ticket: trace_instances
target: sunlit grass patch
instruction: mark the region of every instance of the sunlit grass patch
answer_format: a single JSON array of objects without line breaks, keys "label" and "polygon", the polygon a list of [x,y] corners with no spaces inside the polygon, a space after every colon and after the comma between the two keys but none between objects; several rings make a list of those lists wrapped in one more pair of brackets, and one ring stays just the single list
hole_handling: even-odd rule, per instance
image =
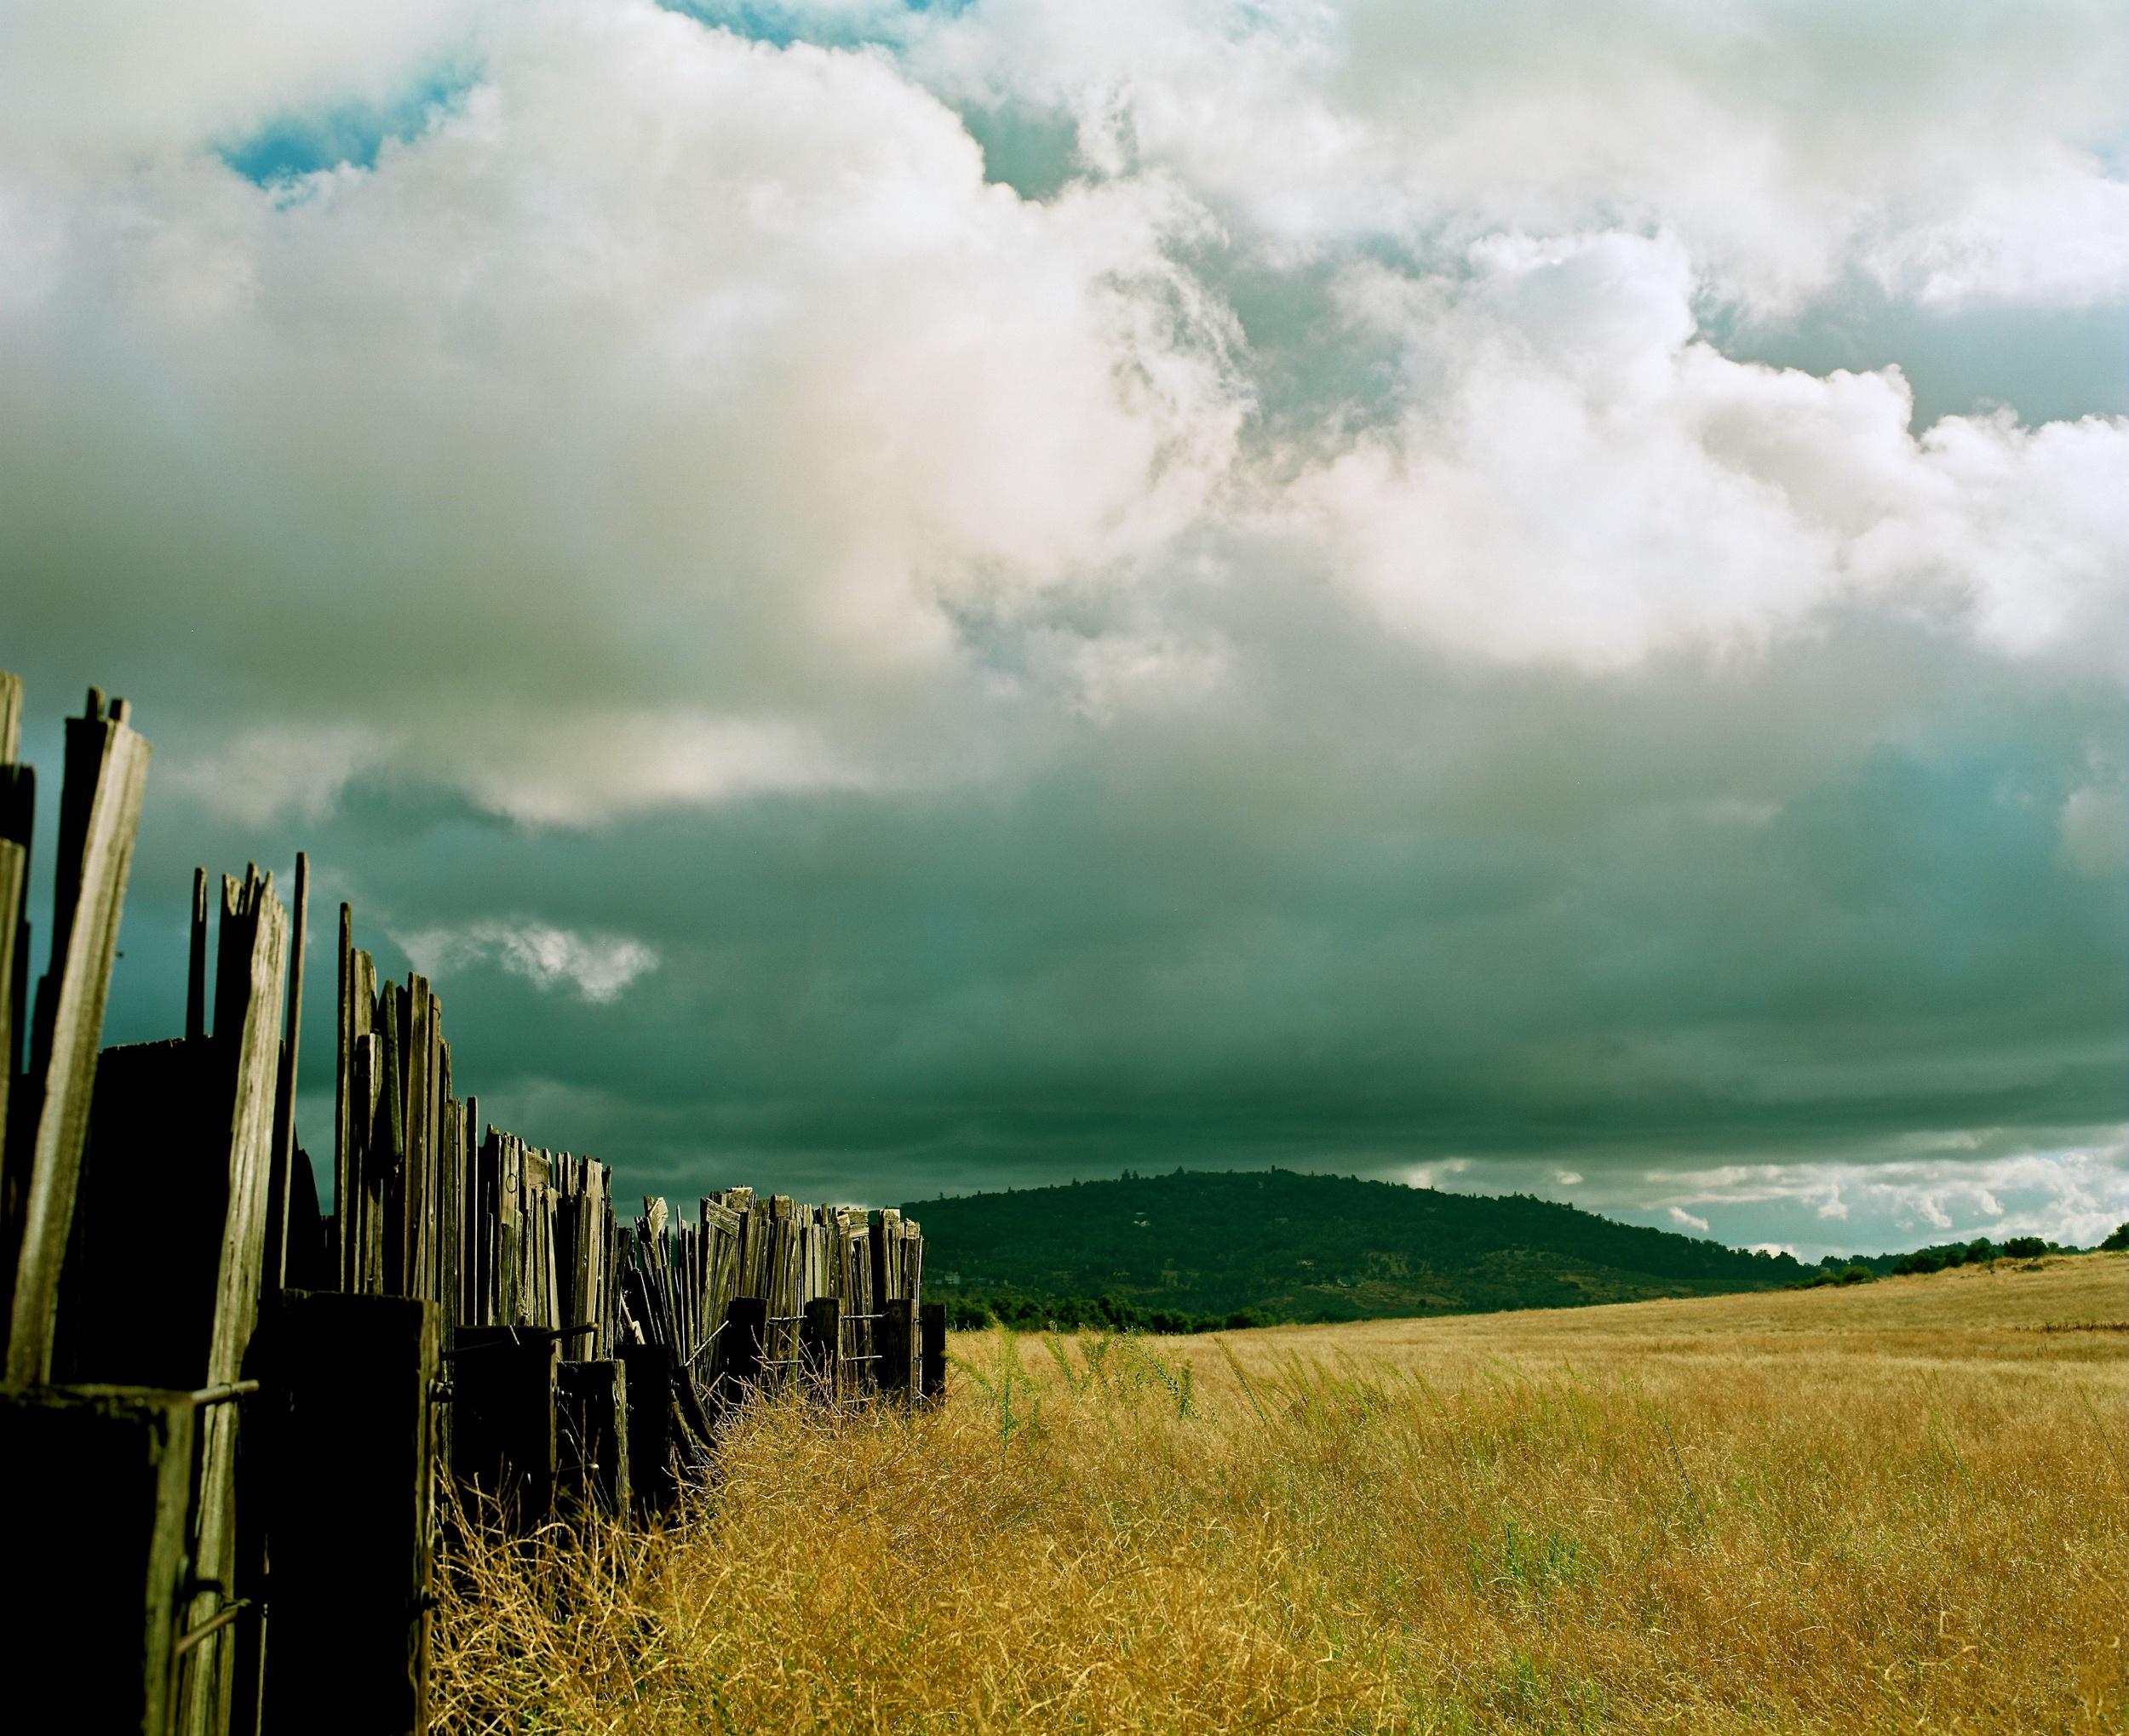
[{"label": "sunlit grass patch", "polygon": [[731,1433],[714,1483],[663,1532],[593,1526],[514,1545],[477,1528],[454,1556],[438,1636],[445,1727],[457,1730],[1042,1732],[2119,1729],[2123,1721],[2129,1515],[2123,1340],[2115,1332],[2037,1331],[2052,1321],[2119,1321],[2129,1265],[2092,1257],[2025,1274],[1949,1273],[1851,1289],[1477,1319],[1288,1329],[1195,1340],[965,1334],[955,1342],[951,1403],[928,1413],[765,1405]]}]

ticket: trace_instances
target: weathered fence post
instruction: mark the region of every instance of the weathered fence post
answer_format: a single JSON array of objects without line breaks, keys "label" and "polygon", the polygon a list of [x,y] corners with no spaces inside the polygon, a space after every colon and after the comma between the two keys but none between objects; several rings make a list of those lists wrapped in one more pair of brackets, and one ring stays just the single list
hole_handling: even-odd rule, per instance
[{"label": "weathered fence post", "polygon": [[8,1570],[0,1575],[0,1629],[9,1660],[11,1722],[95,1736],[165,1736],[194,1432],[194,1398],[187,1393],[106,1387],[67,1391],[45,1388],[0,1391],[0,1487],[9,1489]]},{"label": "weathered fence post", "polygon": [[544,1517],[551,1507],[558,1465],[556,1435],[557,1344],[552,1334],[503,1326],[461,1326],[448,1354],[451,1365],[453,1471],[460,1481],[480,1487],[498,1499],[507,1521],[530,1527]]},{"label": "weathered fence post", "polygon": [[624,1517],[631,1508],[628,1372],[625,1361],[617,1359],[561,1363],[558,1377],[562,1422],[560,1431],[564,1484],[588,1510],[594,1505]]},{"label": "weathered fence post", "polygon": [[914,1304],[909,1298],[897,1297],[886,1299],[878,1321],[876,1376],[881,1392],[905,1396],[911,1395],[915,1372]]},{"label": "weathered fence post", "polygon": [[[34,770],[18,764],[22,696],[20,678],[0,671],[0,1235],[9,1221],[3,1180],[11,1173],[5,1160],[10,1092],[20,1055],[25,984],[29,969],[27,925],[24,920],[35,809]],[[0,1278],[7,1275],[8,1260],[0,1248]]]},{"label": "weathered fence post", "polygon": [[921,1345],[921,1396],[927,1402],[937,1400],[944,1393],[946,1360],[945,1344],[946,1327],[945,1306],[942,1303],[922,1303],[919,1309]]},{"label": "weathered fence post", "polygon": [[267,1736],[420,1736],[426,1730],[438,1344],[434,1307],[419,1299],[286,1291],[262,1328],[259,1371],[279,1394],[266,1488],[271,1600],[270,1643],[266,1650],[262,1727]]},{"label": "weathered fence post", "polygon": [[767,1332],[768,1303],[760,1297],[735,1297],[727,1307],[720,1398],[722,1404],[737,1403],[762,1383]]},{"label": "weathered fence post", "polygon": [[60,1280],[86,1134],[108,988],[151,748],[128,725],[125,701],[104,702],[100,691],[91,689],[86,716],[66,720],[66,770],[55,866],[51,965],[37,996],[31,1065],[21,1086],[35,1100],[15,1107],[20,1126],[34,1116],[34,1134],[24,1142],[10,1137],[0,1190],[0,1268],[12,1298],[5,1378],[15,1385],[49,1381]]},{"label": "weathered fence post", "polygon": [[842,1366],[841,1307],[838,1298],[828,1296],[806,1303],[801,1342],[801,1366],[812,1393],[823,1401],[834,1406],[841,1396],[841,1371]]},{"label": "weathered fence post", "polygon": [[648,1515],[669,1511],[678,1497],[678,1487],[674,1462],[675,1446],[674,1381],[674,1361],[670,1344],[651,1344],[620,1346],[620,1358],[626,1369],[627,1447],[630,1486],[637,1511]]}]

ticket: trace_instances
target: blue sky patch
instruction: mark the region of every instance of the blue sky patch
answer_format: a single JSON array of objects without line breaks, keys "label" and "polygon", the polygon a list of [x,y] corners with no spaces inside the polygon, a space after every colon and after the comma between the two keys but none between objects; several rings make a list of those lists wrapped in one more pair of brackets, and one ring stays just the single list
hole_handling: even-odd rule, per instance
[{"label": "blue sky patch", "polygon": [[217,152],[233,170],[262,187],[283,184],[317,172],[347,166],[370,169],[386,140],[409,140],[424,133],[438,114],[453,106],[476,82],[476,74],[466,68],[436,72],[384,102],[356,101],[318,112],[282,115],[242,140],[221,146]]}]

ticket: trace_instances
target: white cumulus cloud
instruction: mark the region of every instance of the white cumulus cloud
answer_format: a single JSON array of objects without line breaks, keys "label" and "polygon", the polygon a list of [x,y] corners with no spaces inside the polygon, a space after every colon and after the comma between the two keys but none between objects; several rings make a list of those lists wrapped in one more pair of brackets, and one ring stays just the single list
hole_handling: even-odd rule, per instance
[{"label": "white cumulus cloud", "polygon": [[474,964],[491,960],[544,990],[566,984],[586,1001],[600,1005],[614,1001],[634,980],[658,966],[659,956],[653,948],[629,937],[582,933],[543,923],[491,920],[456,927],[436,927],[393,933],[393,937],[422,974],[440,978]]}]

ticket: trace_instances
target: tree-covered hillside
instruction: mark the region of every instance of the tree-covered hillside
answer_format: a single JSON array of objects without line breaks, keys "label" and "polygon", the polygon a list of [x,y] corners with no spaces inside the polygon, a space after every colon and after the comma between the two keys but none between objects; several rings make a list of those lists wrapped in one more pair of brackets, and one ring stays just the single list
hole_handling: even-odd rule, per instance
[{"label": "tree-covered hillside", "polygon": [[1337,1320],[1569,1305],[1765,1288],[1800,1281],[1808,1272],[1790,1258],[1740,1252],[1711,1241],[1629,1225],[1531,1196],[1482,1197],[1279,1170],[1233,1173],[1184,1172],[906,1203],[926,1235],[926,1286],[933,1296],[983,1298],[1001,1311],[1026,1313],[1012,1303],[1109,1298],[1139,1310],[1199,1317],[1260,1309],[1278,1320]]}]

